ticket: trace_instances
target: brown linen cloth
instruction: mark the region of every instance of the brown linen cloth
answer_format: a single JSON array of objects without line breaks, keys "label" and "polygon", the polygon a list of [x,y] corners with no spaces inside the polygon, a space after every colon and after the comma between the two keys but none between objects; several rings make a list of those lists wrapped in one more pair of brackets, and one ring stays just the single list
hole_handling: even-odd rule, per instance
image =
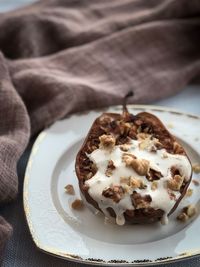
[{"label": "brown linen cloth", "polygon": [[[137,103],[153,101],[177,92],[200,74],[200,0],[72,0],[45,0],[16,11],[0,15],[0,160],[0,204],[16,199],[18,184],[16,173],[16,164],[26,145],[30,135],[36,133],[56,120],[74,112],[121,103],[123,97],[130,89],[134,89],[135,95],[130,101]],[[0,216],[0,248],[1,254],[6,241],[10,235],[12,228]]]}]

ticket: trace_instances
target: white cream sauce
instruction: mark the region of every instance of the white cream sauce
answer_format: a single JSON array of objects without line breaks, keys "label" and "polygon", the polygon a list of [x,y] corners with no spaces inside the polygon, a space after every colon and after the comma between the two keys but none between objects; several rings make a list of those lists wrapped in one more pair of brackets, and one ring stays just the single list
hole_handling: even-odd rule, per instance
[{"label": "white cream sauce", "polygon": [[[174,191],[173,192],[177,199],[170,199],[170,196],[167,190],[166,181],[171,178],[171,167],[174,166],[178,169],[186,181],[190,178],[192,170],[191,165],[187,157],[183,155],[173,154],[168,153],[165,149],[159,150],[155,152],[151,152],[150,146],[144,149],[140,149],[139,145],[141,141],[136,140],[132,140],[128,152],[121,151],[120,146],[115,146],[112,151],[101,148],[97,149],[87,156],[96,164],[98,170],[96,174],[85,183],[89,186],[89,195],[98,203],[99,207],[104,213],[106,217],[110,217],[107,208],[110,207],[116,212],[116,222],[119,226],[125,224],[124,213],[127,209],[132,210],[134,209],[130,196],[134,190],[143,195],[150,194],[152,201],[150,206],[156,209],[161,209],[165,212],[161,223],[167,223],[167,215],[174,205],[181,193]],[[139,159],[147,159],[150,163],[150,168],[151,168],[162,173],[163,177],[158,182],[158,187],[154,192],[151,188],[152,183],[147,180],[145,176],[141,176],[136,173],[133,168],[126,166],[124,162],[122,162],[122,155],[125,153],[129,153],[134,155]],[[111,199],[103,196],[102,192],[106,189],[114,185],[120,185],[120,177],[128,177],[130,176],[143,180],[147,186],[146,189],[133,189],[126,193],[121,200],[117,203]],[[108,177],[105,174],[109,160],[113,161],[115,168],[112,173],[112,176]],[[153,147],[153,142],[149,145]]]}]

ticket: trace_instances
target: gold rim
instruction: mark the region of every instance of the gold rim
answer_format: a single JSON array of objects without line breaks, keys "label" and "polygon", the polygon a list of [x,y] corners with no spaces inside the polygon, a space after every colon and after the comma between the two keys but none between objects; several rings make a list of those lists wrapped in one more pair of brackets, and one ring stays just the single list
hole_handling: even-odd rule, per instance
[{"label": "gold rim", "polygon": [[[23,197],[23,204],[26,218],[32,238],[37,248],[42,251],[46,253],[57,257],[66,259],[70,261],[81,263],[96,265],[113,266],[111,265],[130,266],[134,266],[134,267],[143,265],[148,266],[154,266],[158,264],[162,264],[175,262],[195,257],[200,256],[200,249],[195,251],[190,251],[182,253],[175,257],[169,257],[159,258],[153,261],[148,259],[141,260],[137,260],[130,262],[125,261],[127,260],[112,260],[107,262],[101,259],[95,259],[87,258],[89,259],[84,259],[79,256],[59,251],[54,248],[50,247],[46,247],[42,246],[39,240],[36,235],[30,216],[30,208],[28,202],[28,194],[29,174],[31,170],[32,166],[33,158],[36,155],[40,145],[44,139],[47,133],[43,130],[38,136],[32,148],[29,159],[27,165],[24,178]],[[166,107],[155,106],[149,105],[128,105],[128,108],[136,110],[147,110],[161,112],[167,112],[176,115],[187,116],[187,117],[200,120],[200,116],[195,115],[188,113],[181,112],[177,110]],[[121,110],[121,106],[111,106],[111,109],[116,110]]]}]

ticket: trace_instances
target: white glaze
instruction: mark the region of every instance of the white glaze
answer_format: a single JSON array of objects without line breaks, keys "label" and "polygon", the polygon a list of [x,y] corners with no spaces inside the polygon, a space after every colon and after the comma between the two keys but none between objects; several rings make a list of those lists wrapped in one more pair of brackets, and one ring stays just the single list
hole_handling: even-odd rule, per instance
[{"label": "white glaze", "polygon": [[[132,210],[134,209],[130,197],[133,191],[136,191],[143,195],[149,194],[152,198],[151,207],[158,209],[162,209],[165,213],[162,220],[163,225],[167,223],[167,215],[174,205],[181,193],[174,191],[173,192],[177,199],[170,199],[166,186],[166,181],[171,178],[171,174],[170,170],[172,166],[176,167],[184,177],[186,181],[190,178],[192,170],[191,169],[191,165],[187,157],[183,155],[176,155],[168,153],[165,149],[159,150],[155,152],[151,152],[151,148],[154,144],[154,141],[150,141],[149,146],[144,149],[140,149],[139,145],[141,141],[136,140],[132,140],[128,153],[135,155],[139,159],[147,159],[150,163],[150,168],[161,172],[163,176],[158,182],[158,188],[154,192],[151,188],[152,183],[147,180],[145,176],[141,176],[136,173],[133,168],[126,166],[124,162],[122,162],[122,156],[124,152],[120,148],[120,146],[115,146],[112,151],[106,150],[102,148],[97,149],[87,156],[96,164],[98,170],[96,174],[85,183],[89,186],[89,194],[98,204],[100,209],[104,212],[105,216],[109,217],[109,213],[107,212],[107,208],[110,207],[116,212],[116,223],[122,226],[125,222],[124,216],[123,214],[127,209]],[[120,185],[120,177],[128,177],[132,176],[136,178],[140,178],[147,185],[146,189],[132,189],[127,193],[124,196],[118,203],[114,202],[112,199],[104,197],[102,194],[103,191],[113,185]],[[112,160],[116,168],[113,171],[112,176],[108,177],[105,174],[109,159]]]}]

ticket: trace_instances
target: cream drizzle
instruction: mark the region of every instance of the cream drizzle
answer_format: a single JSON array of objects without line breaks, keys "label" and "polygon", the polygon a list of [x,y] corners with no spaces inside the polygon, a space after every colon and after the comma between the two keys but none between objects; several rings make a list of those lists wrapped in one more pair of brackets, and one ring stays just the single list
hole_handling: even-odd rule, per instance
[{"label": "cream drizzle", "polygon": [[[163,225],[167,223],[167,215],[174,205],[176,201],[175,199],[171,199],[167,191],[166,182],[171,176],[170,167],[175,166],[180,172],[180,174],[184,176],[185,182],[190,178],[192,170],[191,165],[187,157],[183,155],[173,154],[168,153],[165,149],[159,150],[152,152],[150,148],[154,145],[152,141],[149,148],[140,149],[139,145],[141,141],[135,140],[131,140],[130,147],[128,153],[134,154],[138,159],[147,159],[150,163],[150,168],[161,172],[163,176],[158,182],[158,188],[154,192],[151,188],[152,183],[147,180],[145,176],[139,176],[131,167],[126,167],[124,162],[122,162],[122,156],[124,152],[120,148],[120,146],[115,146],[113,150],[111,151],[100,148],[95,150],[87,156],[96,164],[98,170],[96,174],[85,183],[90,187],[88,191],[90,195],[98,204],[100,209],[102,210],[106,217],[110,217],[107,208],[110,207],[116,212],[116,223],[122,226],[125,222],[124,213],[127,209],[132,210],[134,209],[130,196],[132,194],[133,190],[125,194],[123,198],[117,203],[112,200],[112,199],[104,197],[102,194],[103,191],[113,185],[120,185],[120,177],[127,177],[132,176],[136,178],[140,178],[147,185],[147,189],[133,189],[143,195],[149,194],[152,198],[151,207],[157,209],[161,209],[165,212],[162,221]],[[106,177],[105,173],[109,159],[112,160],[116,168],[115,169],[110,177]],[[173,191],[177,199],[180,195],[180,192]]]}]

